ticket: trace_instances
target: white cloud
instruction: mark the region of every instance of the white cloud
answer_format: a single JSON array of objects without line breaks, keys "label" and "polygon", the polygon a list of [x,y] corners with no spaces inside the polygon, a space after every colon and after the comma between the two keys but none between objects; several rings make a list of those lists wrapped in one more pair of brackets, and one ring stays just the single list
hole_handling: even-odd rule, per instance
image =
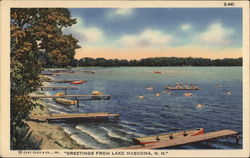
[{"label": "white cloud", "polygon": [[120,39],[120,43],[124,46],[129,47],[139,48],[144,47],[158,47],[167,46],[171,40],[172,38],[172,36],[163,33],[159,31],[147,29],[139,34],[135,35],[125,35]]},{"label": "white cloud", "polygon": [[180,26],[181,30],[186,31],[191,29],[193,27],[189,24],[184,24]]},{"label": "white cloud", "polygon": [[81,33],[83,37],[85,42],[96,43],[94,42],[99,42],[103,40],[103,34],[102,30],[101,30],[98,28],[92,27],[94,28],[85,28],[79,31],[79,33]]},{"label": "white cloud", "polygon": [[133,11],[133,9],[129,8],[118,8],[120,9],[115,9],[113,13],[113,14],[118,15],[130,15]]},{"label": "white cloud", "polygon": [[130,15],[134,12],[134,9],[132,8],[120,8],[116,9],[112,9],[106,13],[107,18],[122,17],[126,17]]},{"label": "white cloud", "polygon": [[203,42],[213,44],[230,44],[231,42],[230,36],[234,33],[234,31],[233,29],[224,27],[221,23],[217,22],[210,25],[207,30],[199,35],[199,38],[201,42]]},{"label": "white cloud", "polygon": [[63,32],[66,34],[71,34],[79,40],[80,45],[82,45],[82,46],[86,44],[93,43],[101,42],[104,38],[104,34],[102,30],[100,28],[94,27],[89,27],[85,26],[83,20],[79,17],[77,17],[77,24],[74,25],[70,27],[64,29]]}]

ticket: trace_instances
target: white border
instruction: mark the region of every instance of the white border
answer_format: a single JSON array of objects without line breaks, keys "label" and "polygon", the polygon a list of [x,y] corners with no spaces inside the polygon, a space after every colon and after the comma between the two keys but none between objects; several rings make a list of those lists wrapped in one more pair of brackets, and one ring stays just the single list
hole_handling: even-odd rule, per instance
[{"label": "white border", "polygon": [[[1,112],[0,119],[1,133],[0,138],[1,142],[0,147],[0,156],[23,157],[55,157],[59,156],[68,157],[62,150],[42,150],[51,152],[58,151],[62,154],[58,155],[37,154],[31,155],[19,155],[17,151],[10,151],[10,128],[9,121],[10,111],[9,107],[10,103],[10,66],[9,68],[10,60],[10,48],[9,46],[10,36],[9,19],[10,15],[9,10],[13,7],[23,8],[30,7],[51,7],[78,8],[93,8],[91,7],[100,8],[136,8],[145,7],[166,8],[171,7],[186,8],[205,7],[205,8],[212,7],[214,8],[218,7],[223,8],[224,1],[150,1],[38,1],[1,1],[1,57],[0,55],[1,65]],[[243,149],[233,150],[151,150],[152,152],[159,151],[168,151],[168,154],[164,157],[236,157],[249,157],[249,67],[250,69],[249,60],[249,2],[245,1],[230,1],[235,3],[235,7],[239,7],[243,8],[243,119]],[[86,151],[112,151],[110,150],[83,150]],[[79,155],[74,156],[70,155],[70,157],[76,157],[83,156]],[[128,157],[139,157],[137,156],[125,155]],[[104,157],[102,156],[94,155],[97,157]],[[84,151],[82,150],[73,150],[76,151]],[[115,156],[118,157],[125,157],[124,156]],[[89,155],[84,157],[90,157]]]}]

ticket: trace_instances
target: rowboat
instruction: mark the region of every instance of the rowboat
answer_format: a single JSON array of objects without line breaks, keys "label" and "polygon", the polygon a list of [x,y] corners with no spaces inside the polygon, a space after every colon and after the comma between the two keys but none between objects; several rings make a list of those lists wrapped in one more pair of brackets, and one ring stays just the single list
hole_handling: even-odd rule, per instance
[{"label": "rowboat", "polygon": [[184,96],[193,96],[193,94],[191,93],[184,93]]},{"label": "rowboat", "polygon": [[81,84],[87,82],[83,80],[78,80],[80,81],[74,81],[70,83],[72,84]]},{"label": "rowboat", "polygon": [[103,95],[103,93],[99,91],[92,91],[92,94],[95,95]]},{"label": "rowboat", "polygon": [[77,104],[77,100],[72,100],[61,98],[55,98],[55,102],[60,103],[58,104],[69,105],[73,105]]},{"label": "rowboat", "polygon": [[153,86],[148,86],[150,87],[147,87],[144,89],[151,90],[153,89]]},{"label": "rowboat", "polygon": [[160,71],[154,71],[154,73],[158,74],[162,74],[161,73]]},{"label": "rowboat", "polygon": [[204,128],[201,128],[197,129],[192,129],[184,131],[180,131],[171,133],[167,133],[158,135],[143,137],[139,137],[133,138],[133,142],[136,144],[140,144],[143,145],[152,143],[156,143],[160,141],[162,141],[174,139],[183,137],[192,136],[203,134],[205,133]]},{"label": "rowboat", "polygon": [[[54,98],[54,101],[60,104],[65,105],[73,105],[77,104],[77,100],[73,100],[61,98]],[[60,92],[55,95],[57,96],[61,96],[66,94],[62,92],[61,92]]]},{"label": "rowboat", "polygon": [[81,72],[90,73],[94,74],[95,72],[96,71],[84,70]]},{"label": "rowboat", "polygon": [[198,86],[174,86],[176,87],[167,86],[166,89],[171,90],[200,90],[200,87]]}]

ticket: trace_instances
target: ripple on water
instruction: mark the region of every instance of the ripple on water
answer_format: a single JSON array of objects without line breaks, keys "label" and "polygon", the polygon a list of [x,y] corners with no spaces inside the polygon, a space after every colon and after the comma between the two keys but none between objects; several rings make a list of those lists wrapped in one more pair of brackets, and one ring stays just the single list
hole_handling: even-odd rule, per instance
[{"label": "ripple on water", "polygon": [[102,134],[101,133],[89,128],[79,125],[75,127],[77,128],[75,129],[79,129],[80,130],[94,139],[96,139],[94,140],[100,143],[105,144],[107,144],[111,142]]}]

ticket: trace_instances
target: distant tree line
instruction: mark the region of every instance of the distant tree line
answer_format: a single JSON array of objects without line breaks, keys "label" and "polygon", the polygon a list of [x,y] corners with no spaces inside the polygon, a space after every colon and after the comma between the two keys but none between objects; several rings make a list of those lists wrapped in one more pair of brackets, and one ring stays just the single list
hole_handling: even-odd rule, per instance
[{"label": "distant tree line", "polygon": [[231,58],[217,59],[199,58],[185,57],[187,58],[169,57],[162,57],[150,58],[146,58],[139,60],[121,60],[115,59],[95,58],[97,59],[93,58],[86,57],[79,60],[75,59],[71,60],[70,66],[75,67],[80,67],[99,66],[104,67],[125,66],[242,66],[242,58],[236,58],[238,59]]}]

